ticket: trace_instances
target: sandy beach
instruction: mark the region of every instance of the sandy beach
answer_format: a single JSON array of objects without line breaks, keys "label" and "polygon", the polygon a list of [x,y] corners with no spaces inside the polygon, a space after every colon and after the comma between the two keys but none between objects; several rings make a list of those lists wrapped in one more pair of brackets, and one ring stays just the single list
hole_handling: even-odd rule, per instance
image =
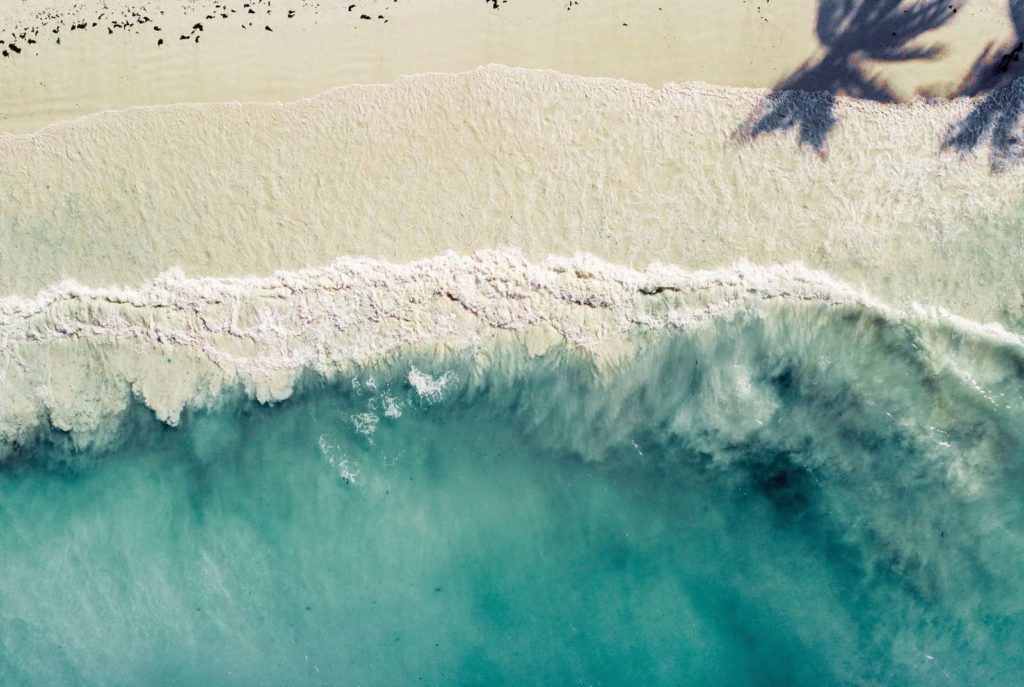
[{"label": "sandy beach", "polygon": [[[27,29],[38,31],[31,46],[22,41],[21,52],[0,59],[0,129],[21,134],[53,122],[107,109],[186,102],[287,101],[313,96],[336,86],[354,83],[389,83],[401,76],[429,72],[461,72],[494,62],[515,67],[551,69],[575,75],[620,78],[656,87],[669,82],[702,81],[718,85],[772,88],[823,50],[815,31],[817,7],[812,0],[782,3],[718,2],[712,12],[702,0],[619,2],[612,0],[513,0],[498,4],[444,0],[432,2],[365,0],[354,5],[299,2],[284,5],[256,2],[201,3],[149,2],[142,8],[119,0],[58,6],[47,0],[7,4],[0,15],[0,33],[16,38]],[[943,46],[944,52],[933,59],[874,62],[868,68],[884,76],[901,100],[921,93],[950,94],[988,43],[1003,43],[1013,35],[1004,1],[952,2],[936,28],[918,37],[921,44]],[[884,26],[858,28],[863,44]]]}]

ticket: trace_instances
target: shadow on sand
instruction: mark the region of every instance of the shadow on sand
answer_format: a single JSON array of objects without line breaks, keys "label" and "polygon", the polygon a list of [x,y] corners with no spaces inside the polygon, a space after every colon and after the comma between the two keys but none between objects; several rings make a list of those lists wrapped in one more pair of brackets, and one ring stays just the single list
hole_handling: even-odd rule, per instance
[{"label": "shadow on sand", "polygon": [[773,93],[758,107],[736,133],[738,139],[749,140],[770,132],[796,128],[800,143],[825,156],[827,137],[838,122],[834,112],[837,94],[887,103],[898,102],[898,95],[873,64],[935,59],[945,50],[942,45],[915,43],[920,36],[945,24],[964,3],[956,0],[820,0],[815,31],[823,49],[776,86]]},{"label": "shadow on sand", "polygon": [[957,96],[980,97],[965,119],[952,127],[946,134],[942,146],[943,150],[955,150],[963,154],[974,151],[988,138],[991,145],[990,168],[993,173],[1005,172],[1012,164],[1024,157],[1024,145],[1019,134],[1019,122],[1024,106],[1024,81],[1014,82],[1021,75],[1020,61],[1024,47],[1024,0],[1009,0],[1009,12],[1015,34],[999,46],[991,42],[979,56],[958,89]]}]

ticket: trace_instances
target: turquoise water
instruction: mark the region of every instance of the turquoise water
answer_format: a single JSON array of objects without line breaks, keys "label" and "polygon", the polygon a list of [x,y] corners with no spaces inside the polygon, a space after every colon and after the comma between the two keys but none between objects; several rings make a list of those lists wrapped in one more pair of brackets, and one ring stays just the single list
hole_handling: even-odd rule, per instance
[{"label": "turquoise water", "polygon": [[128,415],[117,443],[92,452],[73,451],[58,434],[19,451],[0,476],[0,685],[376,685],[437,684],[727,685],[1010,685],[1024,682],[1024,363],[1018,351],[952,332],[894,323],[858,310],[786,306],[698,331],[651,334],[626,361],[601,374],[581,356],[562,351],[531,359],[511,346],[483,361],[455,356],[403,358],[350,379],[308,383],[290,400],[269,408],[239,398],[187,416],[179,428],[164,427],[141,408]]}]

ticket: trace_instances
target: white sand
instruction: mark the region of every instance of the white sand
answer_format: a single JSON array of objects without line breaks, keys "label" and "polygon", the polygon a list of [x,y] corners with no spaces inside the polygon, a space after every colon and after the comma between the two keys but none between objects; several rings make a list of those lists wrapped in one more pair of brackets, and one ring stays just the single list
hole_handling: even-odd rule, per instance
[{"label": "white sand", "polygon": [[[549,68],[572,74],[623,78],[651,85],[696,80],[723,85],[771,87],[820,49],[814,33],[816,3],[811,0],[781,2],[682,0],[582,0],[568,12],[564,0],[511,0],[496,10],[482,0],[360,0],[354,12],[345,11],[349,2],[327,3],[314,12],[309,1],[276,2],[270,10],[253,0],[257,15],[245,14],[242,0],[223,0],[239,12],[226,19],[205,20],[215,2],[162,2],[144,3],[155,22],[108,34],[104,25],[73,33],[63,28],[59,47],[51,25],[19,56],[0,60],[0,130],[26,132],[55,121],[107,109],[186,102],[295,100],[344,84],[390,82],[402,75],[426,72],[458,72],[494,62],[522,67]],[[881,72],[905,98],[919,91],[946,93],[955,87],[987,42],[1006,40],[1011,33],[1004,0],[972,0],[951,21],[921,40],[947,45],[949,51],[938,60],[869,64],[869,70]],[[39,23],[33,18],[45,7],[59,5],[67,16],[91,23],[102,12],[109,18],[136,4],[124,0],[63,4],[47,0],[25,0],[0,7],[0,28]],[[178,40],[197,20],[205,23],[200,42]],[[371,22],[358,19],[361,12],[374,17]],[[297,11],[293,19],[286,18],[287,8]]]}]

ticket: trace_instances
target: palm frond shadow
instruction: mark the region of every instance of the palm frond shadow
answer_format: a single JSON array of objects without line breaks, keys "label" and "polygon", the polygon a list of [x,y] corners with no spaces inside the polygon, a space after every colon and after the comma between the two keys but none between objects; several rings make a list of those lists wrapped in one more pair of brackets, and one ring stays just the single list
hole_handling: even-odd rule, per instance
[{"label": "palm frond shadow", "polygon": [[990,170],[996,174],[1004,172],[1024,157],[1024,141],[1021,136],[1019,123],[1024,109],[1024,81],[1016,80],[1021,76],[1020,61],[1024,47],[1024,0],[1010,0],[1009,12],[1014,28],[1014,35],[998,46],[992,42],[982,51],[958,89],[957,95],[978,98],[968,115],[960,122],[950,127],[945,136],[942,145],[943,150],[954,150],[962,154],[970,153],[988,141],[990,145]]},{"label": "palm frond shadow", "polygon": [[898,101],[899,97],[890,84],[872,64],[933,59],[943,54],[944,46],[917,42],[922,35],[944,25],[962,4],[943,0],[819,0],[815,31],[822,48],[821,54],[808,60],[792,74],[779,83],[735,134],[742,140],[749,140],[771,132],[796,128],[799,142],[824,156],[828,137],[838,123],[835,113],[836,97],[840,95],[889,103]]}]

